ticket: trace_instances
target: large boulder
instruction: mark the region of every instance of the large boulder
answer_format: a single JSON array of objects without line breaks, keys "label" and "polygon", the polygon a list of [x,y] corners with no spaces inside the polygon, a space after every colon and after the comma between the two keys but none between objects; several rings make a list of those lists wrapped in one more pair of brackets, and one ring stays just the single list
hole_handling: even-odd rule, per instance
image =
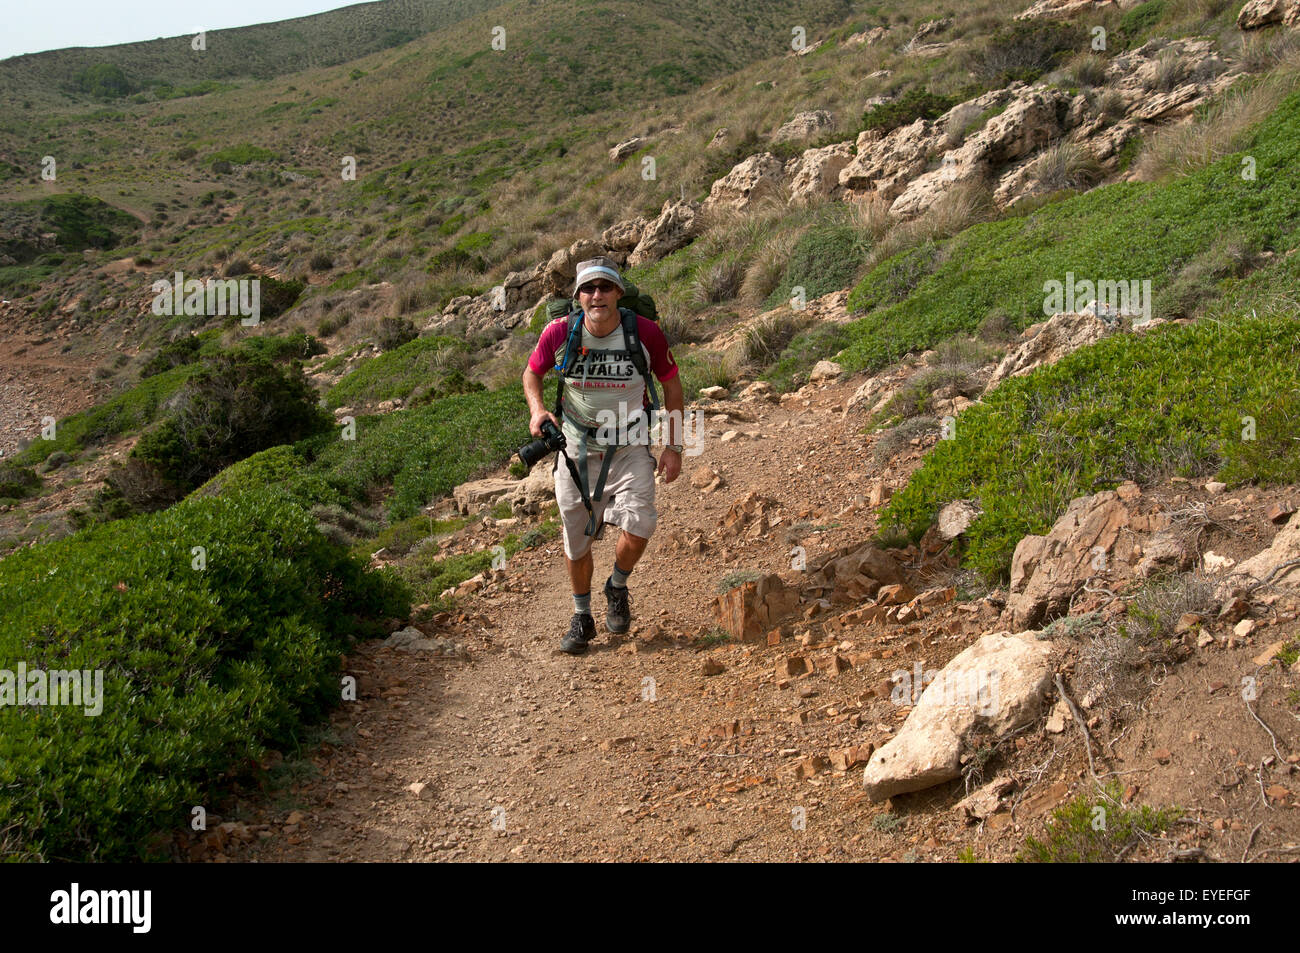
[{"label": "large boulder", "polygon": [[831,195],[839,189],[839,174],[853,159],[852,146],[846,142],[806,151],[787,166],[787,171],[790,175],[790,200],[792,204],[803,204]]},{"label": "large boulder", "polygon": [[698,202],[671,200],[666,201],[660,214],[654,221],[647,225],[639,242],[628,255],[626,265],[630,268],[658,260],[690,243],[699,232],[701,226]]},{"label": "large boulder", "polygon": [[547,459],[532,468],[527,477],[517,483],[504,497],[512,503],[512,511],[517,515],[535,515],[555,499],[554,472],[551,459]]},{"label": "large boulder", "polygon": [[783,182],[784,167],[782,162],[769,152],[746,157],[724,176],[713,183],[710,193],[703,206],[708,209],[723,208],[742,212],[756,202],[766,199],[772,199],[785,203],[785,192]]},{"label": "large boulder", "polygon": [[[626,261],[628,254],[639,244],[649,224],[643,217],[620,221],[608,227],[601,235],[600,241],[606,250],[606,254],[622,266]],[[576,259],[575,263],[586,259]]]},{"label": "large boulder", "polygon": [[932,153],[940,150],[940,141],[944,134],[938,125],[924,119],[918,119],[912,124],[896,128],[882,137],[878,130],[866,130],[859,134],[856,143],[857,155],[839,172],[840,187],[857,191],[874,190],[887,200],[895,199],[911,180],[925,171],[929,157]]},{"label": "large boulder", "polygon": [[460,514],[469,514],[477,511],[512,492],[516,487],[517,481],[491,478],[464,483],[453,489],[453,499]]},{"label": "large boulder", "polygon": [[566,248],[557,249],[545,265],[543,271],[543,288],[546,294],[569,297],[574,291],[573,285],[578,263],[589,259],[607,254],[607,249],[602,244],[586,239],[579,239]]},{"label": "large boulder", "polygon": [[[962,754],[975,746],[974,736],[981,731],[994,738],[1034,722],[1040,713],[1042,699],[1051,682],[1053,644],[1037,640],[1035,632],[988,634],[954,658],[927,686],[897,736],[874,753],[864,771],[864,789],[874,802],[949,781],[960,776]],[[915,692],[907,672],[899,672],[895,695],[903,684]],[[912,697],[906,691],[894,700],[901,704],[911,703]]]}]

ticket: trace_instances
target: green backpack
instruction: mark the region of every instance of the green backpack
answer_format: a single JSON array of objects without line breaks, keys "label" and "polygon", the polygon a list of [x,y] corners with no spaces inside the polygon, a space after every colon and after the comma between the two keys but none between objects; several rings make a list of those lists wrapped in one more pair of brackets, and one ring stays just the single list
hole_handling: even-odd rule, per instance
[{"label": "green backpack", "polygon": [[[625,289],[617,304],[618,309],[628,309],[657,323],[658,319],[657,308],[653,298],[647,293],[639,290],[634,283],[625,280]],[[577,298],[572,299],[561,299],[550,302],[546,305],[548,322],[563,318],[579,308]]]}]

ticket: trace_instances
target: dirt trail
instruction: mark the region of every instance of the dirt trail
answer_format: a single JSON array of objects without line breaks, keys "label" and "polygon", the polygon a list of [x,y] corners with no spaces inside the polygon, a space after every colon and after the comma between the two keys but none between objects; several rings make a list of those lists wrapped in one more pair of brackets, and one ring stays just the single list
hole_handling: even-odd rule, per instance
[{"label": "dirt trail", "polygon": [[[713,626],[711,605],[718,579],[735,566],[773,571],[789,569],[791,545],[781,531],[797,520],[808,558],[864,537],[874,517],[852,498],[870,470],[865,441],[837,411],[851,389],[821,390],[813,405],[745,404],[763,415],[752,422],[710,424],[705,455],[687,460],[682,479],[659,490],[660,525],[632,580],[634,629],[622,638],[605,633],[603,595],[592,599],[601,634],[587,655],[573,659],[556,651],[572,610],[558,542],[516,556],[507,567],[507,592],[478,594],[466,607],[491,622],[451,633],[474,652],[473,663],[431,659],[372,644],[350,659],[349,671],[360,676],[361,701],[345,704],[334,720],[338,744],[324,747],[315,760],[321,776],[301,786],[269,813],[282,822],[296,808],[295,824],[275,824],[259,844],[227,851],[233,858],[266,860],[737,859],[885,858],[911,844],[864,823],[882,810],[861,798],[859,770],[801,780],[793,772],[800,759],[833,743],[855,745],[864,732],[833,712],[853,709],[872,673],[852,672],[800,692],[778,688],[770,676],[782,649],[728,644],[701,650],[694,634]],[[718,530],[729,506],[754,489],[779,501],[785,524],[756,539],[726,539]],[[673,544],[674,531],[701,531],[712,544],[705,555],[686,557]],[[707,496],[691,484],[692,472],[706,464],[722,473],[727,485]],[[597,592],[612,562],[613,533],[597,544]],[[795,709],[830,707],[832,715],[796,724]],[[703,675],[703,658],[717,658],[727,670],[713,677]],[[763,435],[720,443],[721,432],[733,428]],[[417,781],[428,785],[418,796],[407,788]]]},{"label": "dirt trail", "polygon": [[[902,557],[913,588],[958,585],[956,600],[905,626],[844,625],[829,635],[818,623],[794,623],[779,644],[709,643],[717,582],[736,568],[791,574],[791,546],[805,546],[807,561],[871,537],[879,507],[878,482],[896,490],[917,466],[928,445],[905,448],[885,468],[875,467],[859,416],[841,414],[854,385],[837,383],[781,405],[759,401],[728,405],[730,420],[709,420],[702,456],[687,459],[681,480],[659,489],[660,527],[631,579],[633,628],[622,638],[605,633],[602,587],[612,561],[613,533],[597,544],[593,604],[600,634],[589,654],[575,658],[557,652],[572,609],[558,540],[510,559],[503,579],[461,601],[462,621],[429,633],[465,644],[472,661],[444,660],[370,642],[348,659],[345,671],[358,678],[359,698],[334,712],[330,742],[311,753],[308,779],[223,807],[234,826],[181,844],[193,860],[283,861],[574,860],[810,860],[953,861],[967,851],[984,860],[1010,860],[1053,807],[1090,786],[1080,738],[1036,727],[972,774],[973,784],[1008,773],[1018,784],[1009,809],[973,827],[951,809],[964,792],[961,780],[876,805],[865,798],[860,767],[837,765],[834,754],[891,739],[911,710],[891,701],[890,672],[941,666],[984,633],[998,630],[998,595],[972,596],[946,557]],[[1204,694],[1206,679],[1234,685],[1259,643],[1200,654],[1152,694],[1109,750],[1108,764],[1145,803],[1183,805],[1192,817],[1145,859],[1198,844],[1220,859],[1289,850],[1300,830],[1300,810],[1262,805],[1250,783],[1224,789],[1215,772],[1268,755],[1268,740],[1243,708]],[[1285,726],[1290,675],[1268,677],[1259,712],[1275,726]],[[755,492],[769,499],[776,526],[735,521],[733,507]],[[776,672],[795,653],[816,660],[813,674],[784,678]],[[694,479],[706,467],[726,482],[708,492]],[[470,530],[478,547],[495,542],[487,525]],[[1263,544],[1241,538],[1242,554]],[[1291,621],[1270,632],[1295,632]]]}]

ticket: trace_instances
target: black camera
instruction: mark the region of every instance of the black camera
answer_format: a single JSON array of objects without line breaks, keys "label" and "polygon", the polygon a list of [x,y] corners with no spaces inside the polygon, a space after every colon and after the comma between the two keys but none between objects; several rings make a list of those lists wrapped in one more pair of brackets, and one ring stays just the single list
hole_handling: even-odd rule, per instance
[{"label": "black camera", "polygon": [[566,438],[557,426],[548,419],[541,423],[542,436],[519,448],[518,455],[527,468],[531,468],[544,457],[553,452],[561,450],[566,446]]}]

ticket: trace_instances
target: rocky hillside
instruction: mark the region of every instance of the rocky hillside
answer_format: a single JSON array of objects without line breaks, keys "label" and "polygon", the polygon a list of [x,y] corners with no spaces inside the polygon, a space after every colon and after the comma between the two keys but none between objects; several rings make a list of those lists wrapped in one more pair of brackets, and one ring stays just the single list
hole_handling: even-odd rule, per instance
[{"label": "rocky hillside", "polygon": [[[197,860],[454,859],[1280,860],[1297,850],[1300,655],[1300,329],[1294,292],[1300,249],[1300,26],[1296,3],[1047,1],[950,9],[880,4],[868,16],[827,4],[625,9],[624,44],[657,29],[686,74],[645,65],[651,87],[606,86],[599,70],[560,84],[531,45],[489,70],[471,54],[427,64],[473,16],[365,56],[180,97],[140,91],[91,113],[71,94],[52,120],[8,122],[5,149],[39,127],[43,154],[86,140],[51,180],[6,157],[1,444],[0,662],[77,656],[108,671],[112,706],[89,729],[70,716],[0,734],[0,770],[52,780],[0,798],[0,853],[33,859],[163,853]],[[634,630],[578,660],[555,651],[570,610],[548,474],[511,458],[525,438],[519,375],[551,302],[568,296],[578,261],[605,253],[657,299],[701,442],[676,483],[660,485],[661,525],[633,579]],[[156,283],[181,272],[258,290],[261,317],[159,309]],[[167,777],[159,795],[123,767],[111,740],[137,731]],[[531,37],[560,29],[546,11],[506,4],[478,14]],[[38,727],[85,772],[52,775],[26,737]],[[160,605],[187,607],[172,630],[122,644],[115,631],[153,631]],[[178,824],[171,803],[209,805],[207,831]],[[707,51],[736,29],[753,41],[706,69]],[[141,725],[189,725],[183,752]],[[48,812],[71,796],[87,798],[84,817]],[[336,179],[339,156],[361,156],[359,177]],[[186,540],[185,546],[116,546],[117,540]],[[617,95],[626,110],[574,109]],[[127,150],[113,124],[143,137]]]}]

